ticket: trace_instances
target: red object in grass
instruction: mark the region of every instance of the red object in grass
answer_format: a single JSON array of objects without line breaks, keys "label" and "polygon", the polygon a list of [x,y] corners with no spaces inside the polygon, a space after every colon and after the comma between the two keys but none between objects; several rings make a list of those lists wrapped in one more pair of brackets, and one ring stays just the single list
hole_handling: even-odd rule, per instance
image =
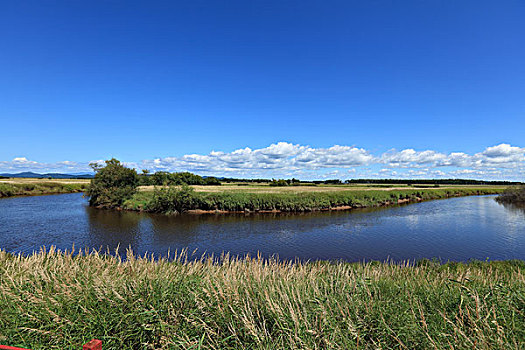
[{"label": "red object in grass", "polygon": [[[94,339],[84,345],[83,346],[83,350],[102,350],[102,341],[101,341],[97,339]],[[30,350],[30,349],[15,347],[3,345],[0,345],[0,350]]]},{"label": "red object in grass", "polygon": [[97,339],[94,339],[87,343],[83,346],[83,350],[102,350],[102,341]]}]

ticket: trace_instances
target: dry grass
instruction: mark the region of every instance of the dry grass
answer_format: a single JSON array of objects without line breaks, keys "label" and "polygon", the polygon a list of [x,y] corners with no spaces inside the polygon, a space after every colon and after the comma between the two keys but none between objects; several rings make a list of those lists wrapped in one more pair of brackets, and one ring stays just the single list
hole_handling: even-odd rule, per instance
[{"label": "dry grass", "polygon": [[257,259],[239,259],[226,256],[218,261],[210,258],[188,262],[186,254],[178,255],[171,261],[128,256],[128,261],[96,253],[75,255],[51,251],[26,256],[14,256],[0,251],[0,342],[39,349],[77,348],[86,341],[95,337],[104,340],[104,349],[450,349],[520,349],[525,343],[525,281],[523,273],[524,263],[516,261],[442,265],[427,262],[415,267],[383,263],[355,264],[318,262],[296,263]]}]

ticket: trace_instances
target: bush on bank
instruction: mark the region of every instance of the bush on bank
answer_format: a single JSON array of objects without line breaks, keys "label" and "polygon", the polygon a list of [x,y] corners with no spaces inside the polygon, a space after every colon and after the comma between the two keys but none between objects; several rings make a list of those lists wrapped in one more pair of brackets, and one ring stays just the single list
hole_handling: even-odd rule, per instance
[{"label": "bush on bank", "polygon": [[153,193],[151,200],[147,203],[145,208],[147,211],[161,213],[181,213],[199,206],[199,198],[195,194],[193,188],[185,184],[180,187],[174,187],[170,186],[166,188],[156,188]]},{"label": "bush on bank", "polygon": [[497,201],[501,203],[521,204],[525,204],[525,186],[521,185],[523,186],[516,186],[510,187],[507,189],[496,198]]}]

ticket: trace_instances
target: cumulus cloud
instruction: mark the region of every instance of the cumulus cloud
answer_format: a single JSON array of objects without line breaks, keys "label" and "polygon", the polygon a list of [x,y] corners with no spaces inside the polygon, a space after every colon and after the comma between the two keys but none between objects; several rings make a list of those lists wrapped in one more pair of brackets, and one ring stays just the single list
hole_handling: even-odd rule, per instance
[{"label": "cumulus cloud", "polygon": [[44,163],[30,160],[25,157],[17,157],[9,161],[0,161],[0,172],[5,173],[13,173],[29,171],[42,173],[55,171],[72,172],[76,172],[81,171],[90,172],[89,163],[80,163],[72,161],[61,161],[53,163]]},{"label": "cumulus cloud", "polygon": [[[180,156],[129,161],[123,162],[126,166],[138,169],[147,169],[151,171],[189,171],[204,175],[243,177],[295,177],[307,179],[337,177],[341,179],[355,177],[387,177],[404,178],[424,177],[429,178],[454,177],[521,180],[525,173],[525,148],[510,145],[504,143],[486,148],[477,153],[471,154],[460,152],[445,153],[434,150],[394,149],[381,154],[374,154],[363,148],[345,145],[336,145],[326,148],[318,148],[286,142],[278,142],[263,148],[255,149],[247,147],[228,152],[220,151],[212,151],[207,154],[188,154]],[[0,172],[31,171],[57,171],[74,172],[89,171],[89,162],[64,161],[53,163],[40,163],[24,157],[17,157],[12,160],[0,162]]]},{"label": "cumulus cloud", "polygon": [[447,155],[433,151],[429,150],[423,151],[418,152],[413,149],[406,149],[399,152],[392,150],[384,154],[380,157],[380,162],[389,164],[389,166],[394,167],[403,167],[401,168],[409,167],[422,166],[430,164],[436,164],[444,161],[447,159]]},{"label": "cumulus cloud", "polygon": [[375,158],[365,150],[354,147],[336,145],[329,148],[313,148],[285,142],[280,142],[264,148],[253,150],[247,147],[229,153],[213,151],[207,155],[190,154],[179,157],[169,157],[143,161],[143,166],[156,170],[167,170],[182,169],[192,171],[221,172],[234,172],[242,170],[277,170],[285,171],[306,169],[313,170],[325,168],[344,168],[365,165]]},{"label": "cumulus cloud", "polygon": [[467,167],[478,168],[498,166],[501,167],[517,167],[522,166],[525,161],[525,148],[517,147],[506,144],[501,144],[492,147],[488,147],[482,152],[471,155],[461,152],[453,152],[449,154],[440,153],[432,150],[418,151],[411,149],[407,149],[400,151],[392,150],[383,154],[379,159],[381,163],[387,164],[388,166],[396,168],[415,168],[432,166],[433,167]]}]

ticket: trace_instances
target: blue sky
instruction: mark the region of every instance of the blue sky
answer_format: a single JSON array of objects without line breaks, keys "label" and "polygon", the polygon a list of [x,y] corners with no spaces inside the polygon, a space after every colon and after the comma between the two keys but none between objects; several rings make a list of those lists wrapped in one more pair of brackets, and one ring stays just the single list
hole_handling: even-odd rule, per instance
[{"label": "blue sky", "polygon": [[0,10],[0,112],[3,130],[0,140],[0,172],[35,171],[84,171],[90,161],[116,157],[138,168],[196,171],[204,174],[256,176],[349,177],[369,176],[392,177],[459,177],[525,179],[525,21],[524,1],[415,1],[3,1]]}]

